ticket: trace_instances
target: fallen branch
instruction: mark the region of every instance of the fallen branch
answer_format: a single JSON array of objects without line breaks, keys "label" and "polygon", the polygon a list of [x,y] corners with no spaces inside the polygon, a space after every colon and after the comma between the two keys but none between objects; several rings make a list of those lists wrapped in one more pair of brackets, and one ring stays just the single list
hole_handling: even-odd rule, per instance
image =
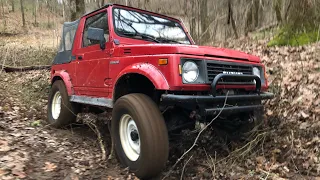
[{"label": "fallen branch", "polygon": [[106,146],[104,138],[100,128],[101,126],[102,121],[99,121],[98,117],[96,114],[86,113],[79,113],[77,116],[78,120],[83,123],[89,126],[90,129],[97,135],[97,139],[101,150],[102,156],[101,158],[104,162],[106,159],[107,154],[106,150]]},{"label": "fallen branch", "polygon": [[191,159],[192,159],[193,155],[187,160],[188,161],[184,164],[181,175],[180,180],[183,180],[183,176],[185,169],[186,166]]},{"label": "fallen branch", "polygon": [[9,72],[27,71],[33,70],[37,70],[50,69],[51,67],[51,65],[47,65],[33,66],[28,66],[16,67],[4,65],[0,65],[0,69],[8,73]]},{"label": "fallen branch", "polygon": [[214,161],[213,158],[209,155],[207,153],[205,149],[204,149],[206,156],[208,160],[208,164],[210,168],[212,173],[212,177],[215,177],[216,167],[215,168],[216,156],[216,150],[215,153],[215,157]]},{"label": "fallen branch", "polygon": [[229,92],[228,90],[228,92],[225,99],[224,104],[222,108],[218,114],[212,119],[210,123],[209,123],[202,129],[201,130],[198,134],[192,146],[180,157],[172,167],[168,173],[162,178],[162,180],[166,179],[172,172],[173,170],[182,159],[195,147],[199,138],[203,131],[207,129],[220,115],[224,109],[226,105],[227,100]]},{"label": "fallen branch", "polygon": [[[109,160],[113,159],[114,149],[114,142],[112,136],[111,137],[111,144],[112,142],[111,146],[110,155],[109,153],[108,160]],[[108,125],[107,123],[109,131],[111,134],[111,127],[110,120],[108,120]]]},{"label": "fallen branch", "polygon": [[101,150],[102,156],[101,160],[102,159],[104,162],[106,159],[106,153],[107,155],[106,151],[105,146],[102,135],[99,130],[99,129],[95,123],[91,122],[86,124],[94,131],[97,136],[98,142]]}]

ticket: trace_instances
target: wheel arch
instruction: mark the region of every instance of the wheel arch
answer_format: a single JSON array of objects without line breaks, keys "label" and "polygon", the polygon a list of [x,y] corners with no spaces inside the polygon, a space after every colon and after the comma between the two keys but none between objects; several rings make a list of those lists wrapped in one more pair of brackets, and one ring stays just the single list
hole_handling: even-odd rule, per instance
[{"label": "wheel arch", "polygon": [[167,90],[169,89],[169,85],[165,77],[160,70],[153,65],[148,63],[136,63],[125,68],[120,72],[116,79],[115,84],[116,85],[119,79],[125,75],[131,73],[140,74],[146,77],[152,82],[156,89],[163,90]]},{"label": "wheel arch", "polygon": [[126,73],[121,76],[117,81],[114,87],[113,94],[113,100],[114,102],[122,96],[133,93],[140,93],[145,94],[152,98],[153,94],[153,93],[156,89],[156,88],[150,79],[143,75],[138,73]]},{"label": "wheel arch", "polygon": [[[151,94],[151,91],[160,90],[169,90],[169,85],[165,77],[160,70],[153,65],[148,63],[139,63],[131,65],[130,65],[120,72],[114,84],[113,95],[113,100],[114,102],[120,97],[127,94],[132,93],[143,93],[149,96],[154,99]],[[123,92],[123,90],[127,90],[127,92]]]},{"label": "wheel arch", "polygon": [[72,87],[71,79],[69,75],[66,71],[57,71],[52,75],[51,86],[55,81],[60,80],[62,80],[63,81],[65,86],[67,90],[68,95],[70,96],[74,94],[73,85]]}]

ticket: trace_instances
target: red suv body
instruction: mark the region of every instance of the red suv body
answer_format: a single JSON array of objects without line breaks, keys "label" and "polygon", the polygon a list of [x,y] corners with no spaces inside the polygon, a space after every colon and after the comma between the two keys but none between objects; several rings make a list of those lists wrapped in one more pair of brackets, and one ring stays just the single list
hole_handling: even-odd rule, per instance
[{"label": "red suv body", "polygon": [[[171,122],[176,122],[180,125],[198,121],[205,122],[206,119],[210,119],[219,113],[232,116],[252,114],[258,110],[262,109],[261,100],[273,98],[272,93],[267,93],[268,85],[265,73],[265,68],[258,57],[234,50],[196,45],[181,21],[177,19],[139,9],[118,5],[108,4],[102,8],[87,14],[74,22],[64,24],[61,46],[52,66],[51,72],[52,90],[49,97],[48,116],[49,122],[58,127],[67,124],[66,118],[73,119],[75,114],[81,111],[82,107],[87,106],[107,108],[114,108],[113,113],[114,128],[113,133],[117,153],[121,156],[120,161],[127,166],[140,177],[150,177],[158,173],[162,169],[168,155],[168,140],[167,135],[160,135],[159,132],[167,134],[167,129],[171,130]],[[149,149],[151,141],[160,143],[161,147],[155,146],[161,150]],[[151,125],[146,125],[143,115],[149,113]],[[163,157],[148,157],[148,151],[154,151]],[[137,159],[126,150],[130,148],[139,155]],[[144,128],[154,130],[146,137]],[[153,121],[150,117],[161,120],[153,125]],[[64,112],[64,105],[73,113]],[[126,132],[121,129],[123,121],[125,125],[123,129],[130,129]],[[131,110],[138,106],[146,108],[142,109]],[[223,105],[227,97],[228,106]],[[153,165],[156,161],[162,165]],[[125,140],[124,136],[128,136],[129,140]],[[143,143],[149,146],[143,148]],[[160,127],[160,130],[153,129]]]}]

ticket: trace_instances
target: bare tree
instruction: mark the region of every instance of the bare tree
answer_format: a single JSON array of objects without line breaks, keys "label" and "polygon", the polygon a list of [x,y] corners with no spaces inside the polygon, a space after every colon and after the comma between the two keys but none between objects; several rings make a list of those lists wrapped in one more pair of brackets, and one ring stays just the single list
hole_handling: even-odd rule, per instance
[{"label": "bare tree", "polygon": [[239,37],[238,34],[237,29],[233,15],[233,11],[232,7],[231,0],[228,0],[228,23],[226,24],[230,24],[231,23],[232,28],[234,32],[235,37],[237,38]]},{"label": "bare tree", "polygon": [[[70,0],[70,4],[71,20],[73,21],[77,19],[82,15],[85,13],[85,4],[84,0]],[[75,11],[73,7],[75,6]]]},{"label": "bare tree", "polygon": [[190,8],[188,8],[187,13],[190,12],[191,12],[189,17],[191,16],[191,18],[189,19],[191,35],[197,43],[198,39],[197,32],[197,22],[196,24],[197,18],[197,7],[196,9],[198,2],[199,1],[194,1],[196,0],[192,1],[191,0]]},{"label": "bare tree", "polygon": [[65,5],[65,0],[62,0],[62,14],[64,21],[65,19],[66,14],[65,16],[66,13],[65,12],[66,3]]},{"label": "bare tree", "polygon": [[[205,31],[208,27],[209,20],[207,19],[209,18],[208,15],[208,1],[206,0],[200,0],[200,15],[201,31],[201,37],[200,42],[203,43],[206,41],[208,41],[210,36],[209,31]],[[202,34],[203,32],[203,36]]]},{"label": "bare tree", "polygon": [[23,27],[27,26],[26,25],[25,18],[24,9],[23,0],[20,0],[21,12],[22,17]]},{"label": "bare tree", "polygon": [[103,7],[104,5],[104,0],[96,0],[97,6],[99,8]]},{"label": "bare tree", "polygon": [[1,0],[2,13],[2,17],[4,21],[4,25],[6,28],[6,24],[7,24],[4,10],[4,0]]},{"label": "bare tree", "polygon": [[13,12],[15,11],[15,7],[14,0],[11,0],[12,13]]},{"label": "bare tree", "polygon": [[37,18],[38,4],[38,0],[34,0],[34,5],[33,3],[34,7],[34,26],[38,26]]}]

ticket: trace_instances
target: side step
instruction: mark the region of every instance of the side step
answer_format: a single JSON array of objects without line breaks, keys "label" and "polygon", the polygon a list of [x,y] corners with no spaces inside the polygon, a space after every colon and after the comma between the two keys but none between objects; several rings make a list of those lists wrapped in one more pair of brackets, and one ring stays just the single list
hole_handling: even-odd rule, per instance
[{"label": "side step", "polygon": [[70,96],[70,101],[73,102],[84,104],[92,105],[96,106],[100,106],[104,107],[113,108],[113,103],[112,99],[106,98],[97,98],[85,96],[81,96],[74,95]]}]

